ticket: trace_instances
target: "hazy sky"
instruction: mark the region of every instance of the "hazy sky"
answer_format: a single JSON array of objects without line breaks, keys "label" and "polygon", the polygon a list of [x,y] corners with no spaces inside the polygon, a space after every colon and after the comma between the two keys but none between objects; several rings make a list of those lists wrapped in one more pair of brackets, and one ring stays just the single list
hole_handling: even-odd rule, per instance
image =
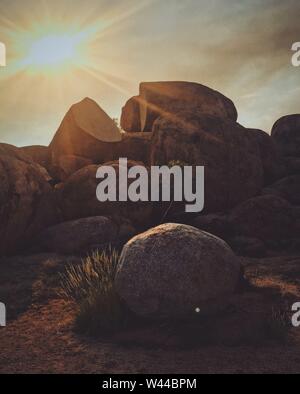
[{"label": "hazy sky", "polygon": [[[291,65],[291,47],[293,42],[300,41],[300,0],[292,0],[90,0],[0,0],[0,40],[6,44],[8,53],[7,68],[0,67],[0,142],[8,142],[19,146],[31,144],[48,144],[58,127],[63,116],[71,104],[87,96],[95,99],[110,116],[119,118],[122,107],[127,99],[138,92],[138,84],[142,81],[171,80],[183,80],[199,82],[218,90],[232,99],[237,106],[240,123],[249,127],[261,128],[269,132],[275,120],[285,114],[300,113],[300,69]],[[24,62],[33,42],[56,30],[58,35],[82,33],[86,47],[82,53],[83,61],[52,73],[46,72],[41,65],[34,65]]]}]

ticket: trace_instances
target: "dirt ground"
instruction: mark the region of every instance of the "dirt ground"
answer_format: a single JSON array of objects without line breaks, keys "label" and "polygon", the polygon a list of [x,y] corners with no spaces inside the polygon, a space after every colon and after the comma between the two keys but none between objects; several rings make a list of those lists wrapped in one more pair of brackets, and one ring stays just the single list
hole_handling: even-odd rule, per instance
[{"label": "dirt ground", "polygon": [[[159,343],[145,346],[141,342],[121,343],[117,340],[93,339],[76,334],[73,329],[75,306],[57,297],[57,288],[58,284],[57,273],[66,263],[77,259],[50,255],[41,255],[0,260],[0,300],[8,305],[8,326],[0,329],[0,373],[175,373],[300,373],[300,329],[291,329],[285,343],[273,341],[252,345],[227,346],[197,345],[185,348],[166,346]],[[289,303],[300,301],[300,257],[285,256],[260,259],[243,259],[246,275],[253,285],[264,290],[273,290]]]}]

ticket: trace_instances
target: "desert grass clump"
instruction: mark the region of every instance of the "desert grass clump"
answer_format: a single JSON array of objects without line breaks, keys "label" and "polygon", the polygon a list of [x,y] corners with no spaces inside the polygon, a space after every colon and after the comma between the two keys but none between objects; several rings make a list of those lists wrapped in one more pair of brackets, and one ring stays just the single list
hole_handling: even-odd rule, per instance
[{"label": "desert grass clump", "polygon": [[78,304],[78,310],[75,322],[75,329],[80,332],[91,335],[108,334],[122,328],[126,323],[128,317],[128,313],[115,291],[114,284],[115,276],[118,268],[119,258],[119,253],[111,248],[102,252],[95,251],[84,259],[80,265],[72,265],[67,268],[65,273],[61,275],[61,284],[60,295],[66,299],[71,300]]}]

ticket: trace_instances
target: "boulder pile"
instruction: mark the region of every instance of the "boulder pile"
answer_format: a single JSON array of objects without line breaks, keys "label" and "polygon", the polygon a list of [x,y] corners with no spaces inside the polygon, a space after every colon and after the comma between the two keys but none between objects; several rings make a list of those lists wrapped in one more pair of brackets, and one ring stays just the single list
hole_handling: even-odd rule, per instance
[{"label": "boulder pile", "polygon": [[[148,82],[140,84],[139,94],[129,99],[122,110],[121,129],[93,99],[86,98],[69,109],[48,147],[34,146],[18,148],[4,144],[0,145],[1,206],[0,211],[0,254],[15,254],[17,250],[38,241],[47,250],[76,253],[83,249],[116,241],[120,236],[126,242],[133,234],[141,233],[167,222],[190,225],[199,230],[207,231],[225,240],[239,253],[257,253],[268,248],[272,243],[299,238],[300,231],[299,226],[300,126],[300,114],[286,116],[276,121],[270,135],[260,130],[245,128],[237,122],[238,116],[236,108],[231,100],[213,89],[196,83],[184,82]],[[99,202],[96,198],[96,172],[99,166],[109,164],[117,168],[117,161],[123,157],[128,159],[129,167],[138,164],[147,167],[151,165],[169,165],[173,163],[205,167],[205,206],[202,214],[186,214],[182,212],[180,204],[161,204],[157,202]],[[83,228],[91,229],[91,241],[84,232]],[[184,230],[185,235],[195,233],[189,231]],[[93,230],[99,225],[99,233]],[[216,249],[221,241],[215,242]]]}]

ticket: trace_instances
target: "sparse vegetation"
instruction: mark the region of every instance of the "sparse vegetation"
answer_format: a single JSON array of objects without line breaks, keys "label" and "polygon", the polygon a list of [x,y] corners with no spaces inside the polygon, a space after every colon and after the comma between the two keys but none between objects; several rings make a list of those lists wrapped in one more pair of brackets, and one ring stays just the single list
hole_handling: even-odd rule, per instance
[{"label": "sparse vegetation", "polygon": [[78,305],[78,311],[75,323],[75,327],[79,332],[91,335],[108,334],[124,326],[128,318],[128,312],[117,295],[114,288],[114,279],[117,271],[119,260],[119,253],[110,247],[107,251],[102,252],[96,251],[86,258],[78,265],[72,265],[68,267],[65,273],[61,275],[61,286],[60,295],[66,299],[75,301]]},{"label": "sparse vegetation", "polygon": [[182,168],[185,166],[187,166],[191,165],[186,162],[179,160],[172,160],[170,161],[169,161],[167,165],[168,165],[169,168],[171,168],[175,166],[178,166]]}]

